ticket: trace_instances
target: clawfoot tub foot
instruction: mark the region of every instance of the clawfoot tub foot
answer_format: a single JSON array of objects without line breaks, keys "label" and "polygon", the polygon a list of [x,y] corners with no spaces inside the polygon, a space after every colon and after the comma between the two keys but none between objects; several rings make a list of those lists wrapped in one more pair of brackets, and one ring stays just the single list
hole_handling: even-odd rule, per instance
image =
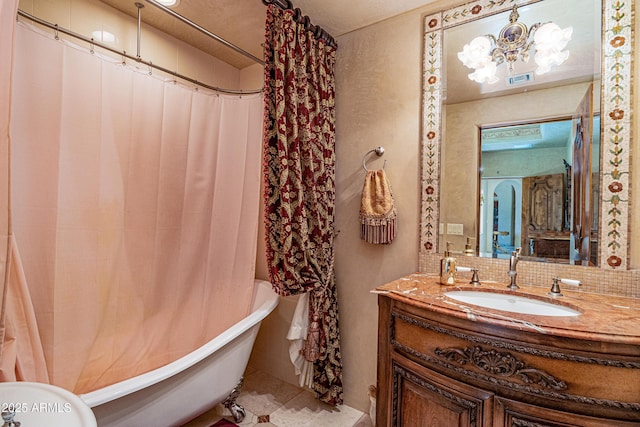
[{"label": "clawfoot tub foot", "polygon": [[227,407],[231,412],[236,423],[240,423],[244,420],[246,413],[244,408],[240,405],[235,402],[234,402]]},{"label": "clawfoot tub foot", "polygon": [[241,377],[238,383],[227,398],[221,404],[230,411],[236,423],[242,422],[246,415],[245,409],[240,405],[236,401],[236,400],[240,393],[243,383],[243,377]]}]

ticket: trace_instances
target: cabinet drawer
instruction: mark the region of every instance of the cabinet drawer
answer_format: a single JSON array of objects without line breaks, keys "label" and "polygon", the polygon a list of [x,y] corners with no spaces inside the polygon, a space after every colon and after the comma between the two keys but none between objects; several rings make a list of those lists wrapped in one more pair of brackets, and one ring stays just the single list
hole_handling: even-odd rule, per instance
[{"label": "cabinet drawer", "polygon": [[627,427],[638,426],[638,422],[633,422],[617,421],[595,417],[586,416],[529,405],[524,403],[498,397],[494,398],[494,427],[528,426],[551,427]]}]

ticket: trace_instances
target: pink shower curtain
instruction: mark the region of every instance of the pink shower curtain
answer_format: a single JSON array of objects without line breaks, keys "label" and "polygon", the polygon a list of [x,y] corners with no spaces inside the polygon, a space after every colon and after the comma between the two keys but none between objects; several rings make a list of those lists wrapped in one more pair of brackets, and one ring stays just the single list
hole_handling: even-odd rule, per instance
[{"label": "pink shower curtain", "polygon": [[0,3],[0,275],[1,279],[0,296],[0,381],[23,380],[47,382],[48,378],[41,344],[39,340],[35,319],[15,240],[12,233],[11,214],[10,167],[11,140],[10,135],[14,38],[18,0],[5,0]]},{"label": "pink shower curtain", "polygon": [[26,28],[19,24],[16,38],[12,129],[13,199],[14,229],[37,319],[51,383],[81,394],[171,362],[211,339],[245,315],[251,301],[257,240],[263,96],[229,96],[195,91],[125,67]]},{"label": "pink shower curtain", "polygon": [[[15,24],[15,18],[18,6],[18,0],[3,0],[0,4],[0,344],[4,342],[5,330],[5,296],[8,279],[8,266],[10,234],[9,214],[10,208],[9,181],[9,147],[10,143],[9,134],[11,90],[11,72],[13,53],[13,43]],[[0,363],[2,358],[4,346],[0,345]]]}]

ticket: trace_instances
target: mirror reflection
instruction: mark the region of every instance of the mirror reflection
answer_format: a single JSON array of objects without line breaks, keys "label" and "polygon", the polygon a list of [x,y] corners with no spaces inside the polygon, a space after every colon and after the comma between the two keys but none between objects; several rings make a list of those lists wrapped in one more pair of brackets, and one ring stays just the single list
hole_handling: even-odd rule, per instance
[{"label": "mirror reflection", "polygon": [[[548,69],[544,75],[535,74],[539,65],[532,59],[526,63],[520,58],[512,64],[496,61],[495,79],[488,79],[481,83],[468,76],[475,72],[463,64],[458,56],[475,37],[486,35],[498,35],[508,23],[512,10],[446,29],[443,34],[443,87],[439,248],[450,242],[456,252],[470,246],[479,256],[506,257],[514,247],[523,247],[523,255],[532,260],[597,265],[597,228],[598,198],[588,198],[598,187],[600,148],[600,50],[601,2],[547,0],[518,7],[519,20],[533,30],[537,24],[552,22],[562,29],[572,28],[571,38],[564,48],[569,54],[565,61]],[[578,124],[582,124],[581,141],[589,147],[589,156],[577,165],[581,175],[575,177],[574,156]],[[586,112],[578,113],[592,84],[594,89]],[[575,196],[571,184],[579,182],[581,191]],[[530,49],[529,56],[534,57],[536,49]]]},{"label": "mirror reflection", "polygon": [[[563,262],[579,259],[571,250],[572,210],[572,171],[575,136],[575,121],[571,117],[563,119],[480,128],[481,147],[479,217],[479,251],[482,257],[507,258],[516,247],[522,247],[522,256],[529,260]],[[591,144],[593,201],[598,201],[600,140],[597,131]],[[591,246],[597,246],[597,232],[598,220],[597,209],[591,209]],[[588,260],[592,265],[597,263],[597,251],[590,248]],[[594,116],[593,129],[599,129],[599,116]]]}]

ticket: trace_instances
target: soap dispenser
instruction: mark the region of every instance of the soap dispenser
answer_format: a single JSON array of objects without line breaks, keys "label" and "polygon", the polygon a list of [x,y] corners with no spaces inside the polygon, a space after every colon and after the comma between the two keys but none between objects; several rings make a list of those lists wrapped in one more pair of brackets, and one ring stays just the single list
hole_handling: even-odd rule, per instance
[{"label": "soap dispenser", "polygon": [[475,256],[475,251],[472,247],[471,243],[471,239],[473,238],[467,237],[467,241],[465,245],[464,254],[466,256]]},{"label": "soap dispenser", "polygon": [[447,248],[441,261],[440,280],[440,285],[451,285],[455,284],[456,263],[456,259],[451,255],[450,247],[451,243],[447,241]]}]

